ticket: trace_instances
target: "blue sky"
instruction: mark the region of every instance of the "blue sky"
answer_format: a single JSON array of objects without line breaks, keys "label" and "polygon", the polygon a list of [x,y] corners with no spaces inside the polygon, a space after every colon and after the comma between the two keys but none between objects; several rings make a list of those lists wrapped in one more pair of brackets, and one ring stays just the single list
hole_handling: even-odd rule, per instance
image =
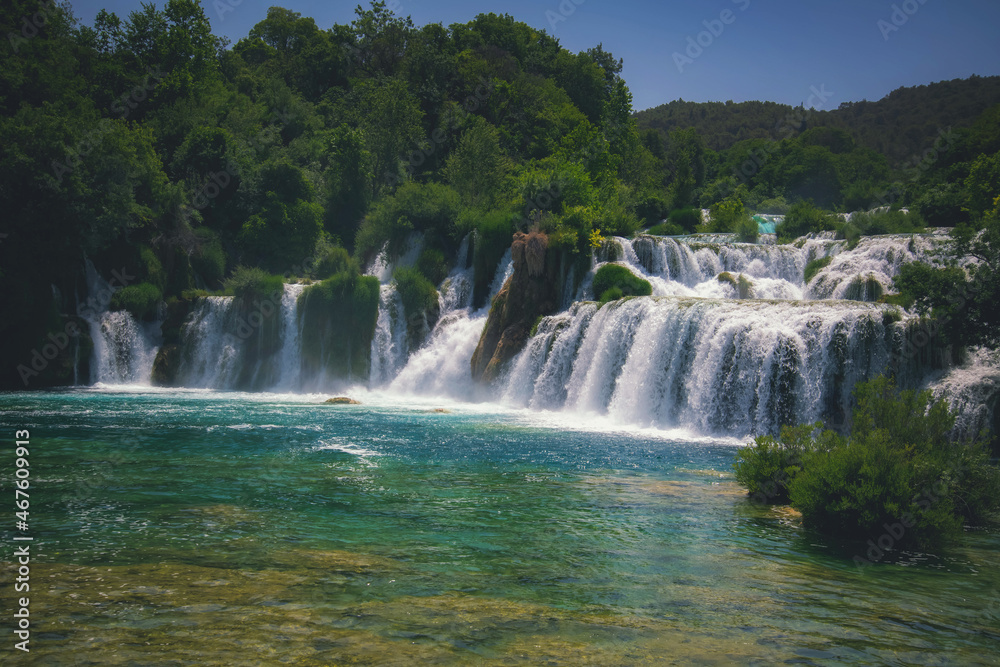
[{"label": "blue sky", "polygon": [[[465,22],[482,12],[507,13],[558,38],[564,47],[576,53],[599,43],[625,62],[623,74],[633,94],[636,111],[680,98],[691,101],[766,100],[796,105],[812,101],[817,108],[834,108],[842,102],[879,99],[896,88],[973,75],[1000,75],[1000,2],[989,0],[707,0],[676,2],[605,0],[511,0],[502,4],[471,0],[389,0],[397,14],[410,15],[416,24]],[[214,31],[238,42],[276,4],[313,18],[321,29],[353,20],[356,3],[318,0],[202,0]],[[89,25],[101,7],[124,18],[139,7],[139,0],[71,0],[76,16]],[[824,92],[825,101],[810,97],[813,89]]]}]

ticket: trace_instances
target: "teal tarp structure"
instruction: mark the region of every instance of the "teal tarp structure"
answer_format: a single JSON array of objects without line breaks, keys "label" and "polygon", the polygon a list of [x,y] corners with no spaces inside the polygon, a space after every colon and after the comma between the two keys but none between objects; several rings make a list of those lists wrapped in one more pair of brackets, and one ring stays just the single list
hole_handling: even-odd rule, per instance
[{"label": "teal tarp structure", "polygon": [[770,221],[758,215],[754,215],[753,220],[758,224],[758,234],[776,234],[775,228],[776,224],[774,221]]}]

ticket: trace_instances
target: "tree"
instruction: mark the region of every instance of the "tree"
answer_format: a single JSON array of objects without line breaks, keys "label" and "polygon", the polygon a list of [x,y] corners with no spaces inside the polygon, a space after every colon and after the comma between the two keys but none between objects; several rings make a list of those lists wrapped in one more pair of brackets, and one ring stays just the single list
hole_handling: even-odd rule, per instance
[{"label": "tree", "polygon": [[475,208],[492,206],[510,171],[509,161],[500,147],[499,133],[496,128],[480,117],[475,116],[461,138],[456,149],[448,158],[444,173],[445,178],[459,193],[467,205]]},{"label": "tree", "polygon": [[416,100],[410,93],[404,81],[397,78],[379,78],[361,83],[357,88],[358,104],[357,117],[364,136],[366,147],[372,158],[372,172],[370,186],[372,198],[377,198],[385,188],[400,182],[400,157],[406,149],[419,149],[422,131],[421,120],[423,115]]}]

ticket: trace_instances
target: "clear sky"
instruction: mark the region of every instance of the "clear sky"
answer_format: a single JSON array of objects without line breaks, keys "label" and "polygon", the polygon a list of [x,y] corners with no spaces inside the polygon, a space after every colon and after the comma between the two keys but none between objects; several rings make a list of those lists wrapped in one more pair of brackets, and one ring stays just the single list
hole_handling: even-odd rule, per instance
[{"label": "clear sky", "polygon": [[[764,100],[829,109],[848,101],[877,100],[897,88],[950,79],[1000,74],[1000,2],[992,0],[698,0],[675,2],[612,0],[511,0],[501,3],[478,0],[388,0],[398,15],[410,15],[416,24],[465,22],[482,12],[504,13],[558,37],[562,46],[576,53],[600,43],[624,62],[623,75],[632,92],[636,111],[681,98],[692,102]],[[321,29],[353,20],[356,3],[321,0],[201,0],[215,32],[238,42],[276,4],[313,18]],[[125,18],[140,5],[140,0],[71,0],[76,16],[89,25],[102,7]],[[810,100],[812,88],[830,94],[825,101]]]}]

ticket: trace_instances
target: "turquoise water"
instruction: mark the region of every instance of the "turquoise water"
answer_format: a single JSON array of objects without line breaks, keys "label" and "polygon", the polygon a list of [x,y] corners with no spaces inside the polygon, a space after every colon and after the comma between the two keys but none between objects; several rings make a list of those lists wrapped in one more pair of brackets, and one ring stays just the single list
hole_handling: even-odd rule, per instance
[{"label": "turquoise water", "polygon": [[[5,437],[12,448],[14,429],[31,430],[32,654],[33,664],[733,664],[998,664],[1000,660],[1000,535],[976,532],[951,551],[934,554],[898,553],[862,571],[851,560],[866,544],[832,544],[803,529],[793,511],[751,504],[730,476],[736,444],[665,433],[613,431],[601,424],[570,424],[542,414],[365,393],[359,406],[323,406],[323,397],[136,390],[0,394]],[[0,595],[7,610],[13,606],[13,569],[7,565]],[[4,465],[3,496],[11,497],[13,466]]]}]

